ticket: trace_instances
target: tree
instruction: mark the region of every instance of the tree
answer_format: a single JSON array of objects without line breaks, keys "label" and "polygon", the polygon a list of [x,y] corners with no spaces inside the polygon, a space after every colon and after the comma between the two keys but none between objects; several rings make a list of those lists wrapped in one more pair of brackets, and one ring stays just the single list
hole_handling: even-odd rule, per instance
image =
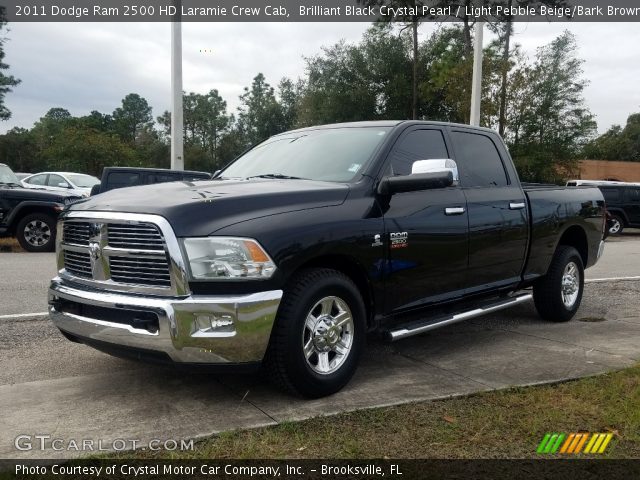
[{"label": "tree", "polygon": [[284,130],[284,119],[281,107],[277,100],[274,88],[267,83],[263,74],[259,73],[253,80],[251,87],[245,87],[245,93],[240,96],[241,103],[238,109],[239,110],[237,127],[243,136],[247,146],[253,145],[271,136]]},{"label": "tree", "polygon": [[330,47],[325,47],[320,55],[306,59],[307,65],[307,80],[299,102],[298,117],[298,124],[303,125],[363,120],[412,118],[412,109],[411,77],[406,74],[411,69],[411,60],[408,55],[409,40],[406,35],[397,35],[390,24],[375,24],[365,34],[361,42],[357,44],[348,44],[342,41]]},{"label": "tree", "polygon": [[[7,120],[11,117],[11,113],[4,103],[6,94],[12,92],[12,87],[17,86],[21,81],[13,76],[3,73],[9,69],[9,65],[4,62],[5,53],[4,52],[4,43],[7,38],[0,38],[0,120]],[[4,21],[4,7],[0,7],[0,30],[7,24]]]},{"label": "tree", "polygon": [[592,114],[585,105],[583,92],[588,82],[583,78],[582,61],[576,57],[577,42],[574,35],[567,31],[547,45],[539,48],[534,64],[517,73],[523,93],[519,111],[515,111],[512,127],[507,131],[507,137],[511,144],[511,149],[524,176],[529,180],[542,181],[556,181],[559,177],[558,168],[567,171],[573,167],[576,159],[586,143],[593,138],[596,130],[596,123]]},{"label": "tree", "polygon": [[7,132],[5,135],[0,136],[0,163],[5,163],[9,165],[16,171],[32,172],[42,170],[44,166],[38,159],[38,150],[36,141],[34,135],[26,129],[15,127]]},{"label": "tree", "polygon": [[115,109],[113,113],[113,119],[115,130],[123,140],[134,144],[140,132],[145,129],[151,128],[153,124],[152,109],[149,105],[146,99],[135,93],[129,93],[122,101],[122,106]]},{"label": "tree", "polygon": [[142,166],[133,148],[122,142],[117,135],[99,132],[93,129],[75,125],[67,125],[53,140],[51,144],[41,151],[40,155],[43,161],[51,168],[57,170],[65,170],[89,173],[95,175],[100,175],[104,166]]},{"label": "tree", "polygon": [[640,113],[634,113],[628,117],[627,122],[624,128],[619,125],[613,125],[609,130],[586,145],[582,155],[586,158],[608,160],[635,161],[640,161]]}]

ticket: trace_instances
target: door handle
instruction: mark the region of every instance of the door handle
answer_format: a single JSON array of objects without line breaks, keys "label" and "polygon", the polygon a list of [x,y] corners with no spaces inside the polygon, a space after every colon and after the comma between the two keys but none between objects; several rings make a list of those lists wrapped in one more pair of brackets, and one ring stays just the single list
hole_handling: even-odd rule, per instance
[{"label": "door handle", "polygon": [[448,207],[446,208],[445,209],[445,215],[460,215],[465,213],[465,208],[463,207]]},{"label": "door handle", "polygon": [[521,202],[510,202],[509,207],[512,210],[516,210],[525,208],[525,203]]}]

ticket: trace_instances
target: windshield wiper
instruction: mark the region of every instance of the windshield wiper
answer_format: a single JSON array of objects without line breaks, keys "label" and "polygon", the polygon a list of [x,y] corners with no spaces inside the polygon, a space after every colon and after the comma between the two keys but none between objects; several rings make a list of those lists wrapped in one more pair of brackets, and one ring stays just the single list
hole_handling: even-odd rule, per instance
[{"label": "windshield wiper", "polygon": [[248,179],[257,178],[278,179],[301,179],[305,180],[307,179],[301,177],[291,176],[275,173],[270,173],[268,174],[264,174],[247,177],[245,178]]},{"label": "windshield wiper", "polygon": [[0,182],[0,185],[4,185],[13,186],[21,187],[22,185],[18,184],[20,183],[10,182]]}]

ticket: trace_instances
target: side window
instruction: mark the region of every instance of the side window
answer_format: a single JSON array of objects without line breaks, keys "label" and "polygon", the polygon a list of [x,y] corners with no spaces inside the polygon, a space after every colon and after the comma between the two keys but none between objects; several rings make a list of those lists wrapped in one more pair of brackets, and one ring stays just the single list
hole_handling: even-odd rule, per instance
[{"label": "side window", "polygon": [[41,174],[43,175],[36,175],[31,178],[26,182],[30,184],[33,185],[45,186],[47,175],[45,174]]},{"label": "side window", "polygon": [[628,190],[628,201],[632,203],[640,203],[640,189],[636,188],[634,188]]},{"label": "side window", "polygon": [[456,161],[458,166],[462,187],[487,187],[504,186],[508,184],[506,173],[498,151],[494,143],[488,136],[480,134],[454,131],[452,135],[456,153]]},{"label": "side window", "polygon": [[418,160],[437,159],[445,159],[450,158],[444,140],[441,130],[414,130],[403,136],[394,147],[391,154],[391,167],[393,175],[407,175],[411,174],[413,162]]},{"label": "side window", "polygon": [[47,181],[47,185],[53,187],[59,187],[59,184],[63,183],[67,183],[63,177],[59,175],[54,174],[50,174],[48,179]]},{"label": "side window", "polygon": [[109,174],[107,185],[109,190],[111,189],[120,188],[138,185],[140,182],[140,176],[138,173],[120,172],[114,172]]},{"label": "side window", "polygon": [[602,188],[601,191],[607,203],[616,203],[620,201],[620,191],[619,189],[611,188]]}]

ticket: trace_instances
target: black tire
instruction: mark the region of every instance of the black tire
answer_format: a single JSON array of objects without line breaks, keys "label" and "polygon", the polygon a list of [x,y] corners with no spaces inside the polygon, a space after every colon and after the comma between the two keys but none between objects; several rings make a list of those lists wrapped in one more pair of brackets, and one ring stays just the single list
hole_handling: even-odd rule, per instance
[{"label": "black tire", "polygon": [[[343,388],[355,373],[365,342],[366,324],[364,303],[357,287],[346,275],[332,269],[319,268],[300,271],[289,283],[285,290],[264,362],[267,372],[274,383],[286,391],[311,398],[317,398],[333,394]],[[317,348],[335,348],[336,351],[321,352]],[[344,323],[341,327],[331,326],[334,321]],[[338,355],[338,348],[348,353]],[[329,314],[324,314],[323,308],[328,308]],[[331,328],[325,328],[328,321]],[[310,324],[315,325],[314,329],[310,328]],[[332,346],[329,342],[338,342]],[[349,343],[349,348],[342,347]],[[325,373],[318,373],[326,368]]]},{"label": "black tire", "polygon": [[[533,293],[535,306],[540,316],[547,320],[555,322],[565,322],[570,320],[576,313],[580,305],[584,289],[584,269],[581,256],[575,248],[561,245],[556,251],[548,271],[546,275],[534,283]],[[570,264],[574,267],[578,278],[571,282]],[[566,288],[563,292],[563,283],[566,276],[567,282]]]},{"label": "black tire", "polygon": [[47,252],[55,250],[56,224],[56,220],[51,216],[44,213],[34,213],[24,216],[18,223],[16,229],[16,237],[22,248],[27,251],[32,252]]},{"label": "black tire", "polygon": [[608,233],[611,235],[617,235],[621,234],[624,229],[624,222],[622,218],[620,216],[613,214],[611,217],[611,224],[608,228]]}]

